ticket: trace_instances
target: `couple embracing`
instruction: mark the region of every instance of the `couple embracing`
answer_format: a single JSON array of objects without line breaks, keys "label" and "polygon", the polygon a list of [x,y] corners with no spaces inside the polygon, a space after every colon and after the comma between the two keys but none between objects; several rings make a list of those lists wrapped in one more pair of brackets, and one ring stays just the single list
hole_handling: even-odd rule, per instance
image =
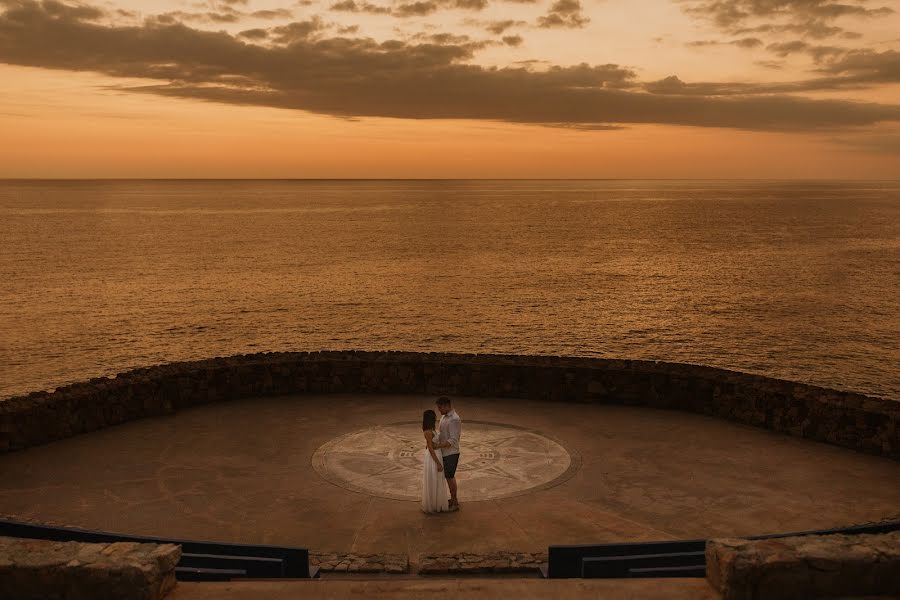
[{"label": "couple embracing", "polygon": [[[441,397],[436,400],[437,407],[442,416],[439,424],[436,428],[436,413],[432,410],[426,410],[423,415],[423,432],[426,444],[423,461],[423,495],[421,505],[424,513],[454,512],[460,509],[457,497],[457,485],[455,477],[460,455],[459,447],[461,432],[461,420],[453,408],[450,398]],[[449,489],[450,495],[449,503],[444,488],[444,480]]]}]

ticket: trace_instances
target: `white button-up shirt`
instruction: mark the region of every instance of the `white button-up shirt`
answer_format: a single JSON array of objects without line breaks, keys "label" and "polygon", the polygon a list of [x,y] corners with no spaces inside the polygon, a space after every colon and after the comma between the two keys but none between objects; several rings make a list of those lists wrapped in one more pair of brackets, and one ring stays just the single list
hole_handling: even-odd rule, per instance
[{"label": "white button-up shirt", "polygon": [[451,411],[441,417],[439,428],[440,442],[450,442],[450,447],[441,449],[444,456],[461,453],[459,449],[461,433],[461,421],[459,416],[456,411],[451,409]]}]

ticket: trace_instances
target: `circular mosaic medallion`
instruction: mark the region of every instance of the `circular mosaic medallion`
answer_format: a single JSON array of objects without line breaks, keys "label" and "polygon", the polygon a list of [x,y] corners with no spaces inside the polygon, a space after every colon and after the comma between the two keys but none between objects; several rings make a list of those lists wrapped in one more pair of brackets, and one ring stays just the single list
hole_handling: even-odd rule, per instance
[{"label": "circular mosaic medallion", "polygon": [[[536,489],[551,487],[569,478],[578,466],[577,455],[568,451],[562,444],[534,431],[509,425],[463,420],[459,465],[456,476],[461,501],[479,501],[512,496]],[[406,422],[368,428],[343,435],[324,444],[313,454],[313,467],[325,479],[344,488],[376,496],[400,500],[420,500],[422,491],[423,461],[427,452],[419,422]]]}]

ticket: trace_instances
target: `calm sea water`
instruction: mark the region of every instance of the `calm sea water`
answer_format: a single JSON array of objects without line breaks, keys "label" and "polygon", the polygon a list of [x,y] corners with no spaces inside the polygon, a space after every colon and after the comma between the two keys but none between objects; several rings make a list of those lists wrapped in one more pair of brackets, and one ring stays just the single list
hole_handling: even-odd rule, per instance
[{"label": "calm sea water", "polygon": [[0,398],[155,363],[269,350],[382,349],[577,355],[667,360],[718,366],[900,399],[900,182],[509,181],[0,181]]}]

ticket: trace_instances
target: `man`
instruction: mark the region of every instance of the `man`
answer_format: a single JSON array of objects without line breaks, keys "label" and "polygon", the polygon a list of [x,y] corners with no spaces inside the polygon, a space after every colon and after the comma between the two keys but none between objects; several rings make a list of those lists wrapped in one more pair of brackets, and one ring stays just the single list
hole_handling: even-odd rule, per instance
[{"label": "man", "polygon": [[455,477],[460,455],[459,445],[461,434],[461,422],[460,418],[452,406],[451,400],[447,397],[441,396],[436,401],[437,407],[442,416],[439,425],[439,441],[433,447],[442,449],[442,456],[445,478],[447,482],[451,496],[448,507],[451,512],[459,510],[459,503],[457,497],[457,483]]}]

